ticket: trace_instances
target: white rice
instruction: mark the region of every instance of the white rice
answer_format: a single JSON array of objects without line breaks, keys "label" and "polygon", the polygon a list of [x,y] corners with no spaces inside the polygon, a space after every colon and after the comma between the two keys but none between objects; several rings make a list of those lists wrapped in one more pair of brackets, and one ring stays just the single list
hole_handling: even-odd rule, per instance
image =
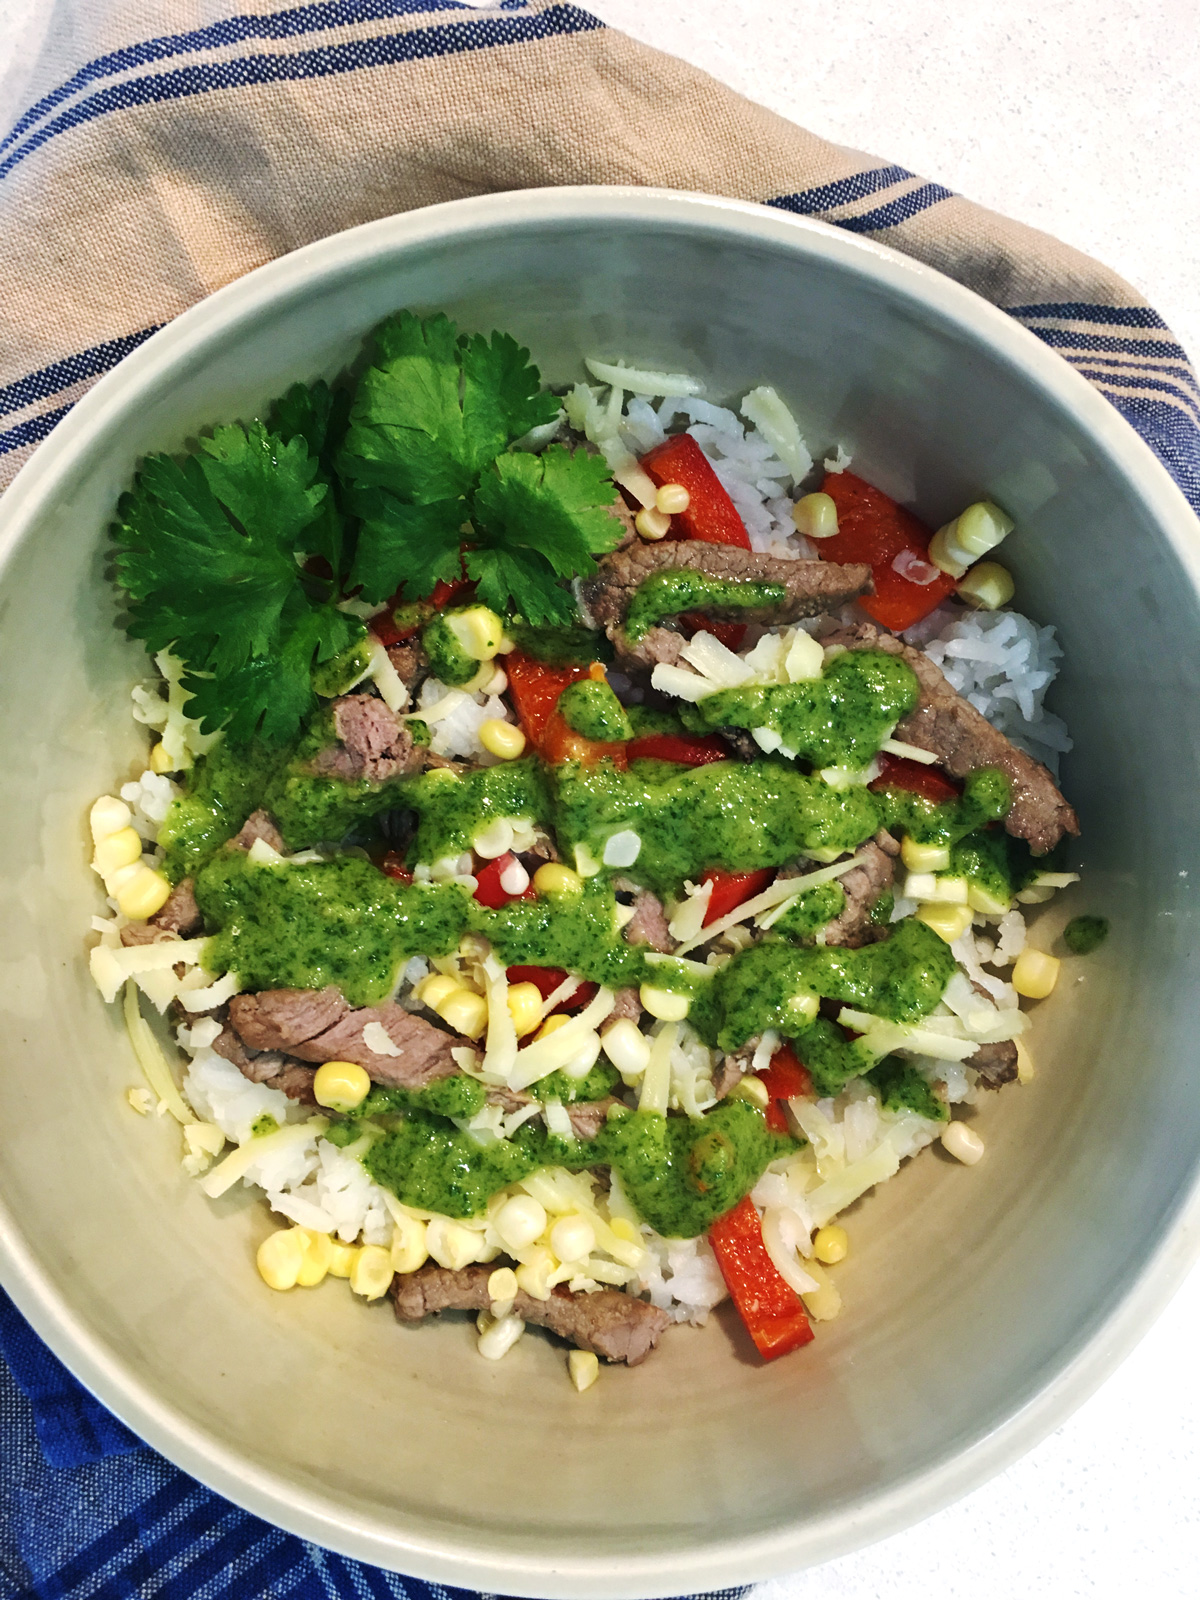
[{"label": "white rice", "polygon": [[488,720],[512,721],[505,703],[497,696],[488,697],[450,688],[432,677],[425,680],[419,693],[418,711],[427,711],[445,700],[451,700],[451,710],[430,725],[430,748],[436,754],[450,758],[473,759],[483,764],[491,764],[496,759],[486,752],[478,737],[481,726]]}]

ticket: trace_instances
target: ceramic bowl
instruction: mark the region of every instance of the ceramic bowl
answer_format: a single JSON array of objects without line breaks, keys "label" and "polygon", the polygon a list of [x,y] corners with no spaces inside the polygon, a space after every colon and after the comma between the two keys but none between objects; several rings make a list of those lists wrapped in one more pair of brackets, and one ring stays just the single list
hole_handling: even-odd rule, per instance
[{"label": "ceramic bowl", "polygon": [[[58,1355],[127,1423],[185,1470],[264,1518],[362,1560],[454,1584],[528,1596],[658,1596],[717,1587],[824,1560],[896,1530],[979,1484],[1061,1421],[1126,1351],[1177,1282],[1193,1251],[1200,1116],[1194,1068],[1200,997],[1194,978],[1192,898],[1200,889],[1195,815],[1200,744],[1196,522],[1165,473],[1114,410],[1032,335],[952,281],[861,238],[749,204],[635,189],[557,189],[464,201],[382,221],[315,244],[236,281],[167,326],[95,386],[43,444],[0,504],[0,1050],[0,1279]],[[793,407],[816,456],[843,442],[858,471],[937,525],[975,497],[994,496],[1018,522],[1006,549],[1023,611],[1058,628],[1066,659],[1053,702],[1075,735],[1064,782],[1081,815],[1083,884],[1038,927],[1046,945],[1069,913],[1096,909],[1112,919],[1112,937],[1035,1010],[1035,1081],[997,1096],[977,1116],[988,1154],[971,1170],[928,1152],[853,1211],[853,1255],[838,1272],[846,1309],[803,1353],[763,1367],[727,1307],[702,1331],[677,1330],[641,1369],[611,1369],[582,1397],[565,1380],[563,1351],[538,1334],[497,1365],[478,1359],[466,1320],[405,1329],[334,1282],[286,1296],[265,1291],[252,1262],[270,1216],[248,1191],[212,1204],[182,1172],[176,1129],[132,1114],[124,1093],[138,1076],[118,1015],[91,986],[84,953],[98,892],[87,867],[86,808],[144,755],[127,698],[146,661],[116,627],[105,534],[118,495],[146,451],[178,448],[208,423],[249,416],[293,381],[337,373],[377,319],[399,306],[446,310],[468,329],[508,329],[530,347],[548,382],[582,378],[584,354],[703,373],[715,398],[774,383]]]}]

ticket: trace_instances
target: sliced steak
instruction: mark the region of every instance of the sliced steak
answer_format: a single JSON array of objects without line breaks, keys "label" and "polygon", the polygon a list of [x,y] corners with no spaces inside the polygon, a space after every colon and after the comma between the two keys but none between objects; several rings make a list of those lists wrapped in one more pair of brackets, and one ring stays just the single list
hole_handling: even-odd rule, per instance
[{"label": "sliced steak", "polygon": [[235,848],[247,851],[260,840],[278,853],[282,853],[286,848],[285,842],[272,816],[268,811],[260,809],[253,812],[230,843]]},{"label": "sliced steak", "polygon": [[636,643],[627,638],[622,628],[631,602],[639,586],[653,574],[674,571],[696,571],[721,580],[780,584],[786,596],[778,605],[758,608],[701,606],[687,607],[747,622],[779,623],[826,612],[873,589],[870,567],[860,564],[843,566],[832,562],[782,559],[735,547],[698,541],[665,541],[651,545],[637,542],[602,559],[597,574],[582,585],[584,603],[625,657],[645,664],[670,658],[665,652],[677,647],[657,636],[671,631],[656,627]]},{"label": "sliced steak", "polygon": [[[334,985],[320,990],[282,989],[235,996],[230,1002],[230,1021],[243,1043],[253,1049],[279,1051],[309,1062],[344,1060],[363,1066],[375,1083],[417,1090],[436,1080],[455,1074],[459,1069],[450,1052],[468,1041],[441,1029],[389,1001],[374,1007],[351,1008]],[[396,1049],[395,1055],[372,1048],[364,1038],[365,1029],[377,1023]]]},{"label": "sliced steak", "polygon": [[634,901],[634,914],[623,930],[625,942],[633,945],[646,946],[657,952],[669,954],[677,947],[670,934],[664,909],[660,900],[650,890],[638,889]]},{"label": "sliced steak", "polygon": [[762,1034],[756,1034],[737,1051],[727,1053],[713,1076],[714,1095],[718,1100],[727,1097],[742,1079],[751,1069],[755,1053],[762,1038]]},{"label": "sliced steak", "polygon": [[894,737],[937,755],[939,763],[954,777],[961,778],[983,767],[994,767],[1004,772],[1012,787],[1012,806],[1004,825],[1009,833],[1028,842],[1034,854],[1041,855],[1053,848],[1065,834],[1078,835],[1077,817],[1045,767],[1015,746],[952,688],[937,665],[926,655],[871,624],[857,624],[834,631],[823,640],[826,647],[839,646],[849,649],[877,649],[902,658],[913,670],[921,686],[917,708],[896,726]]},{"label": "sliced steak", "polygon": [[1017,1077],[1018,1071],[1017,1047],[1015,1041],[1006,1040],[982,1045],[964,1064],[972,1068],[978,1073],[980,1082],[985,1088],[997,1090]]},{"label": "sliced steak", "polygon": [[287,1058],[275,1052],[260,1052],[248,1049],[230,1026],[226,1025],[212,1045],[213,1050],[237,1067],[249,1081],[280,1090],[299,1103],[313,1105],[317,1104],[313,1086],[315,1068]]},{"label": "sliced steak", "polygon": [[[576,1295],[560,1284],[544,1302],[519,1291],[512,1310],[521,1320],[545,1327],[581,1349],[591,1351],[611,1362],[641,1363],[655,1346],[671,1320],[667,1313],[620,1291],[610,1289]],[[429,1262],[415,1272],[394,1277],[390,1291],[398,1321],[414,1322],[444,1310],[483,1311],[489,1307],[488,1280],[495,1266],[479,1263],[453,1272]]]},{"label": "sliced steak", "polygon": [[609,1110],[613,1107],[624,1104],[616,1097],[611,1095],[601,1100],[595,1101],[578,1101],[565,1104],[565,1109],[570,1120],[576,1138],[585,1141],[596,1138],[600,1130],[607,1122]]},{"label": "sliced steak", "polygon": [[203,920],[195,898],[193,881],[189,876],[175,886],[161,909],[145,922],[130,924],[121,931],[121,943],[126,946],[142,945],[190,937],[202,928]]},{"label": "sliced steak", "polygon": [[377,784],[419,770],[424,763],[424,749],[414,746],[408,729],[380,698],[361,692],[341,697],[333,701],[333,719],[336,742],[320,751],[310,765],[314,775],[335,777],[347,782],[362,780]]},{"label": "sliced steak", "polygon": [[428,657],[418,639],[413,638],[388,647],[387,652],[390,662],[405,686],[411,694],[419,683],[427,676],[429,669]]},{"label": "sliced steak", "polygon": [[890,833],[882,828],[874,838],[865,842],[854,854],[856,865],[837,880],[845,893],[846,903],[839,915],[828,924],[824,931],[824,944],[855,948],[887,938],[890,930],[871,921],[872,912],[879,899],[893,884],[895,859],[899,853],[899,845]]},{"label": "sliced steak", "polygon": [[613,1007],[606,1021],[605,1026],[617,1020],[626,1019],[639,1023],[642,1011],[639,989],[635,987],[624,987],[615,991]]}]

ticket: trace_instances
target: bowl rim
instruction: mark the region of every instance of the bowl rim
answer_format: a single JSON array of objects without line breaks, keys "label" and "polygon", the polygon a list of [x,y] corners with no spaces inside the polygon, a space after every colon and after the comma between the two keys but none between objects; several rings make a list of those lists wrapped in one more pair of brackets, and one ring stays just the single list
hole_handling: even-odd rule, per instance
[{"label": "bowl rim", "polygon": [[[963,1450],[801,1530],[791,1526],[683,1550],[594,1558],[494,1550],[479,1535],[457,1541],[409,1535],[377,1518],[350,1519],[314,1493],[299,1490],[265,1468],[255,1467],[144,1388],[135,1370],[83,1326],[43,1272],[15,1218],[0,1204],[0,1282],[32,1326],[81,1382],[143,1439],[199,1481],[267,1522],[363,1562],[470,1589],[542,1597],[670,1596],[746,1583],[833,1559],[900,1531],[983,1485],[1064,1422],[1129,1353],[1173,1295],[1200,1251],[1200,1171],[1178,1196],[1173,1221],[1107,1317],[1067,1352],[1061,1366],[1004,1421]],[[629,186],[580,186],[514,191],[456,200],[372,221],[312,243],[237,278],[177,316],[102,377],[34,451],[0,501],[0,580],[30,525],[113,413],[189,351],[269,306],[358,264],[421,244],[576,220],[629,222],[782,247],[864,278],[981,344],[1076,419],[1150,512],[1200,597],[1200,539],[1194,514],[1163,465],[1116,409],[1064,360],[1012,317],[940,272],[871,239],[772,207],[700,193]]]}]

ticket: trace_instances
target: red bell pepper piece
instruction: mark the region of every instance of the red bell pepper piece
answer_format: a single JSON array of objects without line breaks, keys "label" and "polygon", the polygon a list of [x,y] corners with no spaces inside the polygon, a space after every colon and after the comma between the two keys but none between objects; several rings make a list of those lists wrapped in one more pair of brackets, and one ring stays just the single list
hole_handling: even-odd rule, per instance
[{"label": "red bell pepper piece", "polygon": [[556,708],[558,699],[566,687],[591,675],[590,667],[572,666],[552,666],[529,657],[519,650],[514,650],[504,657],[504,667],[519,718],[527,737],[535,747],[539,747]]},{"label": "red bell pepper piece", "polygon": [[703,926],[708,926],[766,888],[775,876],[775,870],[769,868],[745,872],[729,872],[714,868],[706,873],[702,881],[713,885]]},{"label": "red bell pepper piece", "polygon": [[403,855],[394,851],[387,851],[380,862],[380,870],[392,879],[405,885],[410,885],[413,881],[412,873],[406,867]]},{"label": "red bell pepper piece", "polygon": [[748,1195],[735,1208],[716,1221],[709,1230],[709,1238],[730,1294],[760,1354],[767,1360],[775,1359],[811,1341],[815,1337],[802,1301],[781,1276],[771,1260],[762,1237],[761,1220]]},{"label": "red bell pepper piece", "polygon": [[591,765],[607,757],[623,770],[627,764],[627,743],[619,741],[597,741],[589,739],[574,730],[559,711],[555,710],[546,725],[538,745],[539,752],[544,760],[553,764],[569,761],[578,761],[585,765]]},{"label": "red bell pepper piece", "polygon": [[[394,612],[397,607],[406,603],[399,592],[388,601],[386,609],[370,620],[368,626],[386,649],[410,639],[422,629],[423,622],[418,620],[403,628],[397,628],[394,619]],[[439,579],[426,603],[438,611],[454,601],[469,598],[468,592],[474,593],[474,581],[464,577],[448,582]]]},{"label": "red bell pepper piece", "polygon": [[[898,632],[912,626],[956,590],[956,579],[931,567],[927,556],[932,532],[913,515],[879,490],[849,472],[826,473],[821,490],[836,502],[839,533],[818,542],[820,557],[839,563],[868,563],[872,569],[876,593],[859,600],[864,610],[886,627]],[[897,561],[902,566],[920,563],[916,570],[935,574],[929,583],[914,582],[896,567]]]},{"label": "red bell pepper piece", "polygon": [[[532,982],[538,989],[544,1002],[566,979],[568,974],[564,969],[536,966],[519,966],[508,967],[506,975],[510,985],[523,982]],[[555,1008],[555,1012],[580,1010],[591,1002],[597,991],[597,984],[585,981],[580,983],[576,990]]]},{"label": "red bell pepper piece", "polygon": [[747,624],[738,622],[717,620],[709,617],[702,612],[693,611],[680,614],[679,621],[691,636],[700,632],[707,632],[714,636],[724,646],[735,653],[741,649],[747,630]]},{"label": "red bell pepper piece", "polygon": [[729,750],[717,736],[684,736],[667,733],[645,735],[630,741],[626,747],[627,760],[650,759],[667,761],[689,767],[698,767],[715,762],[729,759]]},{"label": "red bell pepper piece", "polygon": [[785,1044],[774,1053],[767,1068],[758,1075],[773,1100],[809,1097],[813,1092],[813,1082],[808,1069],[797,1059],[791,1046]]},{"label": "red bell pepper piece", "polygon": [[877,757],[880,767],[879,776],[868,786],[873,790],[896,788],[911,792],[938,804],[958,799],[961,789],[935,767],[906,758],[897,757],[882,751]]},{"label": "red bell pepper piece", "polygon": [[677,482],[687,489],[690,499],[688,509],[672,518],[674,536],[751,549],[750,540],[741,516],[694,438],[686,433],[669,437],[642,458],[641,465],[656,486]]},{"label": "red bell pepper piece", "polygon": [[510,894],[503,887],[500,881],[502,874],[516,859],[510,852],[488,861],[476,875],[477,883],[474,898],[488,909],[496,910],[514,901],[536,899],[537,894],[531,883],[520,894]]}]

